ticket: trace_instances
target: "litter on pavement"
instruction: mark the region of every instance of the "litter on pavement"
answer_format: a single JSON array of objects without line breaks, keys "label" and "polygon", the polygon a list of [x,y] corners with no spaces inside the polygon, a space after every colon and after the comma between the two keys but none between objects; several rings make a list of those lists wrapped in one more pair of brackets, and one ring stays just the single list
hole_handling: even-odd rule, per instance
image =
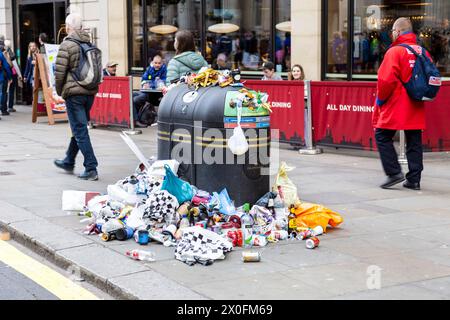
[{"label": "litter on pavement", "polygon": [[[320,244],[318,237],[327,231],[327,226],[336,227],[343,222],[342,216],[321,205],[299,201],[296,185],[288,178],[287,173],[293,169],[283,162],[280,166],[273,190],[265,194],[254,204],[244,204],[237,208],[225,188],[221,190],[202,190],[177,177],[179,164],[176,160],[158,161],[150,159],[145,165],[141,163],[133,174],[107,187],[107,194],[96,196],[89,200],[80,214],[85,218],[81,221],[88,223],[84,233],[99,236],[104,241],[134,241],[143,246],[163,245],[169,250],[174,250],[174,258],[189,265],[197,264],[208,265],[219,259],[225,259],[225,255],[236,247],[254,250],[279,241],[298,241],[305,240],[305,247],[309,249],[317,248]],[[144,250],[126,251],[126,255],[135,260],[155,261],[154,253]],[[248,251],[243,253],[243,262],[261,261],[261,253]],[[82,193],[78,193],[78,202],[66,206],[77,207],[86,200]],[[63,198],[67,203],[67,192]]]}]

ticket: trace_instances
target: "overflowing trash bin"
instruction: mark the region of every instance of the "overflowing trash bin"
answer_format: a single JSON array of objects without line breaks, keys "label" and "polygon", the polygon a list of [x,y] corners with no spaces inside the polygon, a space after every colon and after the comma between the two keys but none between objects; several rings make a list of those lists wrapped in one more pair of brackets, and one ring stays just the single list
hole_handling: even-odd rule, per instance
[{"label": "overflowing trash bin", "polygon": [[[159,111],[158,148],[158,159],[146,157],[128,136],[121,135],[125,142],[136,155],[140,162],[133,174],[107,186],[107,194],[90,198],[91,192],[85,192],[76,197],[70,197],[73,191],[63,193],[63,210],[83,210],[79,213],[87,224],[84,234],[99,236],[104,242],[129,240],[133,238],[139,247],[155,244],[173,248],[175,259],[190,265],[201,264],[206,266],[224,258],[235,247],[256,248],[280,241],[290,241],[304,240],[306,249],[318,248],[320,242],[318,237],[327,231],[327,226],[337,227],[344,221],[340,215],[323,206],[300,201],[297,186],[288,178],[288,173],[294,169],[283,162],[279,166],[277,176],[271,190],[269,183],[270,149],[270,107],[267,94],[248,90],[238,83],[234,83],[230,74],[207,69],[194,76],[188,82],[190,86],[180,83],[172,87],[161,103]],[[159,259],[153,252],[140,249],[126,250],[125,255],[133,259],[153,263]],[[243,251],[242,262],[261,262],[261,252]]]},{"label": "overflowing trash bin", "polygon": [[[239,110],[239,106],[233,106],[233,102],[242,94],[243,86],[229,86],[225,87],[213,86],[195,89],[187,85],[178,85],[169,92],[161,101],[158,114],[158,160],[165,160],[173,159],[180,162],[179,176],[199,188],[205,190],[222,190],[225,186],[237,206],[247,202],[254,203],[269,190],[270,184],[268,172],[270,167],[270,120],[269,110],[262,108],[243,108]],[[233,154],[227,144],[235,129],[238,125],[238,111],[241,112],[240,123],[248,142],[248,151],[239,156]]]}]

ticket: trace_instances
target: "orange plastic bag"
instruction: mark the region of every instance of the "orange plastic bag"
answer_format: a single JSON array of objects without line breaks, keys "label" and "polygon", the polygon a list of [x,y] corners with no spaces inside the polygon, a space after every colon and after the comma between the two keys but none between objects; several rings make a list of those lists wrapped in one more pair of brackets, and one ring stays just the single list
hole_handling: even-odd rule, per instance
[{"label": "orange plastic bag", "polygon": [[298,202],[291,210],[296,216],[296,226],[299,227],[314,228],[321,225],[325,233],[328,225],[336,227],[343,222],[343,217],[339,214],[323,206],[322,205],[304,202]]}]

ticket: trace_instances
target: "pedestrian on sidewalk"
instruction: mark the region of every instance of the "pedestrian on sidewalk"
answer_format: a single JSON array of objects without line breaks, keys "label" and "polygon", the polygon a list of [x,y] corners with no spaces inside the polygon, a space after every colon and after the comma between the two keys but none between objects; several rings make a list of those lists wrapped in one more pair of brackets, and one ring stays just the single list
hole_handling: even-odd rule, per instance
[{"label": "pedestrian on sidewalk", "polygon": [[19,67],[17,63],[16,55],[12,49],[10,40],[5,40],[5,55],[10,65],[10,68],[12,72],[12,82],[9,86],[8,95],[8,112],[16,112],[16,109],[14,107],[15,97],[15,93],[18,86],[22,87],[22,75]]},{"label": "pedestrian on sidewalk", "polygon": [[30,42],[28,46],[28,53],[26,67],[23,76],[23,80],[25,85],[24,89],[24,93],[26,104],[29,105],[32,103],[33,97],[34,74],[34,69],[36,62],[36,55],[39,51],[35,42]]},{"label": "pedestrian on sidewalk", "polygon": [[403,185],[407,189],[420,190],[421,175],[423,168],[422,130],[425,129],[425,111],[424,102],[419,102],[411,99],[403,85],[411,78],[416,56],[400,44],[407,44],[420,54],[423,49],[417,42],[417,38],[413,31],[412,22],[407,18],[400,18],[395,21],[392,30],[393,45],[386,53],[378,72],[378,82],[376,103],[373,115],[373,123],[375,130],[376,141],[384,171],[388,177],[380,187],[385,189],[393,186],[405,180],[393,142],[394,136],[397,130],[404,130],[406,138],[406,153],[409,171],[406,175],[406,180]]},{"label": "pedestrian on sidewalk", "polygon": [[10,114],[7,110],[7,90],[12,81],[12,73],[8,62],[4,54],[5,47],[4,42],[5,39],[3,35],[0,35],[0,107],[2,115],[6,116]]},{"label": "pedestrian on sidewalk", "polygon": [[78,14],[72,13],[66,17],[66,31],[68,35],[61,44],[58,53],[56,61],[55,81],[57,94],[65,100],[69,122],[72,131],[72,135],[66,156],[63,160],[55,160],[54,163],[57,167],[69,172],[73,172],[75,164],[75,159],[79,151],[83,153],[85,170],[78,178],[85,180],[98,180],[98,175],[97,171],[98,163],[96,159],[89,135],[88,128],[89,114],[98,90],[98,85],[92,90],[87,89],[74,80],[72,73],[76,71],[80,62],[81,52],[81,48],[80,44],[86,43],[90,44],[90,38],[88,33],[82,29],[82,17]]}]

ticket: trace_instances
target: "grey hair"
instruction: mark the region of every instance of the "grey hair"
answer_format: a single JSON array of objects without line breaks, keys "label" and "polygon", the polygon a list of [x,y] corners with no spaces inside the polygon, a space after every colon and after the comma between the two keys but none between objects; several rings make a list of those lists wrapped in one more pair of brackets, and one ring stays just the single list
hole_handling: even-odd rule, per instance
[{"label": "grey hair", "polygon": [[83,26],[82,23],[82,18],[79,14],[75,13],[72,13],[67,16],[65,21],[66,27],[75,30],[81,30]]}]

